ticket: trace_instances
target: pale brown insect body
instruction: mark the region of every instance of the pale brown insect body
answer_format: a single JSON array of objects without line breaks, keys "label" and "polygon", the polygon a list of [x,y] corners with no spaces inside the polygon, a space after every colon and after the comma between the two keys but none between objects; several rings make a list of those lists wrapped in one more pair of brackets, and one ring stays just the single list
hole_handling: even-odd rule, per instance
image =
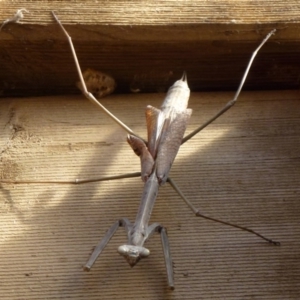
[{"label": "pale brown insect body", "polygon": [[140,156],[141,162],[142,178],[145,183],[140,205],[135,222],[128,231],[128,244],[118,247],[118,252],[125,257],[131,266],[134,266],[141,258],[149,255],[150,251],[142,246],[157,227],[156,224],[148,226],[151,214],[158,192],[159,186],[163,185],[166,181],[173,162],[176,156],[182,141],[187,124],[193,110],[187,108],[190,92],[185,73],[182,78],[176,82],[169,90],[160,110],[151,106],[147,106],[146,111],[146,117],[148,136],[148,145],[142,140],[132,135],[127,138],[128,142],[134,150],[136,154]]},{"label": "pale brown insect body", "polygon": [[132,135],[129,135],[127,140],[137,155],[139,155],[141,160],[142,178],[145,182],[152,172],[155,172],[160,185],[163,185],[166,181],[173,162],[177,154],[183,138],[187,125],[189,119],[192,113],[192,109],[187,109],[190,94],[190,90],[187,83],[186,75],[184,74],[182,78],[174,83],[170,88],[160,109],[151,106],[147,106],[146,111],[146,118],[148,137],[148,142],[147,146],[142,140]]}]

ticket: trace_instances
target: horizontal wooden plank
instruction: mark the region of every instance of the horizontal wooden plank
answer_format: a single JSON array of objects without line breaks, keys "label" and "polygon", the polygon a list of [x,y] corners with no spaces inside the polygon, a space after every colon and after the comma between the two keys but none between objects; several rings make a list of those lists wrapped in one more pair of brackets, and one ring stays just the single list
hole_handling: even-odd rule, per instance
[{"label": "horizontal wooden plank", "polygon": [[[234,107],[197,136],[182,146],[171,172],[171,176],[197,208],[211,216],[249,227],[282,243],[281,247],[274,247],[245,232],[196,218],[167,183],[161,188],[152,216],[152,222],[161,222],[168,230],[175,271],[175,291],[168,291],[163,257],[159,238],[156,234],[146,243],[151,252],[150,257],[131,268],[117,252],[117,247],[127,241],[123,229],[119,230],[89,273],[82,272],[82,267],[91,251],[114,221],[121,217],[127,217],[133,222],[138,207],[142,186],[140,178],[89,184],[79,186],[51,184],[0,185],[0,264],[1,300],[24,299],[167,299],[297,299],[299,295],[300,269],[299,250],[300,232],[299,228],[300,126],[300,104],[298,91],[268,92],[245,92]],[[126,142],[126,133],[82,97],[60,96],[22,99],[12,98],[0,100],[0,178],[33,179],[67,180],[94,177],[139,171],[139,160]],[[144,107],[149,104],[159,107],[163,97],[160,93],[144,95],[113,95],[103,100],[104,104],[137,133],[146,137]],[[217,112],[234,94],[228,93],[193,93],[190,102],[193,114],[187,130],[189,132]]]},{"label": "horizontal wooden plank", "polygon": [[78,0],[68,1],[47,1],[43,0],[33,1],[22,0],[17,2],[11,1],[3,4],[0,11],[1,15],[5,19],[11,17],[17,9],[24,8],[31,12],[25,16],[24,23],[46,25],[53,21],[48,11],[56,10],[61,15],[66,24],[75,24],[79,23],[84,24],[135,25],[149,25],[192,24],[204,23],[221,24],[255,24],[286,23],[299,22],[299,12],[300,8],[298,0],[291,0],[287,2],[280,0],[271,1],[255,0],[254,1],[242,0],[237,1],[231,0],[209,1],[189,0],[166,0],[158,1],[120,0],[108,1],[102,0],[96,1],[88,0],[83,2]]},{"label": "horizontal wooden plank", "polygon": [[0,33],[0,96],[24,96],[78,93],[75,84],[77,77],[67,42],[51,15],[51,10],[55,10],[73,39],[79,59],[83,69],[92,68],[109,73],[116,79],[118,86],[116,93],[129,93],[132,86],[138,86],[142,92],[150,92],[165,91],[171,83],[179,77],[185,69],[188,73],[190,84],[194,91],[213,90],[235,90],[251,53],[267,33],[274,28],[278,30],[262,51],[246,84],[245,89],[290,89],[299,87],[299,66],[300,54],[299,23],[298,16],[300,12],[298,1],[253,1],[85,1],[83,6],[82,1],[19,1],[0,6],[0,19],[4,21],[12,17],[19,8],[26,8],[30,13],[24,12],[24,18],[19,23],[7,23]]}]

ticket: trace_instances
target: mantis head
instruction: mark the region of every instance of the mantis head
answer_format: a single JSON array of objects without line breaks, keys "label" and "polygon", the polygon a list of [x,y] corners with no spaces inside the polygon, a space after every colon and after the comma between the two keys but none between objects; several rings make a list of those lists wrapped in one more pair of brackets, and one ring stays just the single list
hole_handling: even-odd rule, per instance
[{"label": "mantis head", "polygon": [[134,267],[140,259],[147,257],[150,255],[150,251],[146,248],[140,246],[128,245],[123,245],[118,248],[118,253],[122,255],[124,257],[131,267]]}]

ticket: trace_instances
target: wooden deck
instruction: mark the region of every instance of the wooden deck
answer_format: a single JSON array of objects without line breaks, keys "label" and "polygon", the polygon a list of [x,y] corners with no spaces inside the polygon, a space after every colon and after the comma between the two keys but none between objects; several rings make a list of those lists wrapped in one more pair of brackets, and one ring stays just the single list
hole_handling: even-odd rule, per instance
[{"label": "wooden deck", "polygon": [[[300,262],[299,258],[300,236],[299,222],[300,204],[299,198],[300,158],[300,104],[298,91],[263,91],[259,92],[243,92],[236,106],[197,136],[182,147],[171,171],[171,175],[191,201],[206,214],[248,227],[282,243],[280,247],[273,246],[247,233],[195,217],[168,184],[161,188],[152,217],[152,222],[161,222],[168,230],[175,271],[175,291],[168,291],[163,257],[159,236],[153,236],[147,244],[152,255],[132,269],[117,252],[117,247],[125,242],[126,236],[121,227],[89,274],[81,270],[91,251],[114,221],[123,216],[134,220],[141,194],[142,182],[137,178],[82,185],[34,184],[0,184],[0,292],[2,300],[25,299],[210,299],[300,299]],[[96,177],[138,171],[139,161],[126,142],[126,134],[101,112],[81,96],[60,96],[32,98],[8,98],[0,100],[0,148],[1,152],[0,177],[11,179],[51,179],[63,180]],[[146,136],[144,110],[147,103],[159,108],[164,94],[135,94],[131,95],[112,95],[102,101],[109,109],[140,135]],[[233,96],[232,92],[220,93],[192,93],[189,107],[194,109],[188,132],[209,118]]]}]

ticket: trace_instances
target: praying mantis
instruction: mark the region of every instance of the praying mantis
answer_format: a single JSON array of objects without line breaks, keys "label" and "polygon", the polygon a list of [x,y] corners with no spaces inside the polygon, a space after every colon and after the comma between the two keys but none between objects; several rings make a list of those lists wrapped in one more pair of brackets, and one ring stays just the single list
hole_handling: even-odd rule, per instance
[{"label": "praying mantis", "polygon": [[[148,136],[147,141],[136,134],[126,125],[108,110],[87,90],[71,38],[53,11],[52,13],[54,18],[68,39],[85,97],[98,106],[115,122],[128,133],[127,141],[136,154],[140,157],[141,165],[141,172],[105,177],[94,180],[77,180],[73,182],[61,182],[78,184],[95,181],[102,181],[141,176],[144,186],[136,218],[133,224],[126,218],[119,219],[109,228],[104,237],[96,247],[85,265],[84,270],[89,271],[101,253],[120,226],[125,228],[128,240],[126,244],[122,245],[118,248],[118,253],[123,256],[132,268],[140,260],[150,255],[150,250],[144,247],[144,243],[156,232],[160,234],[165,260],[167,275],[168,285],[172,290],[174,286],[174,275],[170,248],[166,229],[160,223],[149,224],[151,215],[160,187],[168,182],[196,215],[208,219],[244,230],[257,236],[275,245],[280,244],[250,229],[206,216],[196,209],[181,191],[176,183],[169,175],[170,170],[181,145],[186,142],[227,111],[236,103],[252,64],[256,55],[260,49],[275,32],[275,29],[269,33],[253,53],[246,69],[234,98],[227,103],[219,112],[191,133],[184,137],[185,131],[193,110],[187,108],[190,94],[185,72],[181,79],[177,80],[170,88],[160,109],[147,105],[146,112],[147,130]],[[30,183],[33,181],[22,181],[0,180],[1,183]],[[34,181],[42,183],[57,183],[57,181]]]}]

